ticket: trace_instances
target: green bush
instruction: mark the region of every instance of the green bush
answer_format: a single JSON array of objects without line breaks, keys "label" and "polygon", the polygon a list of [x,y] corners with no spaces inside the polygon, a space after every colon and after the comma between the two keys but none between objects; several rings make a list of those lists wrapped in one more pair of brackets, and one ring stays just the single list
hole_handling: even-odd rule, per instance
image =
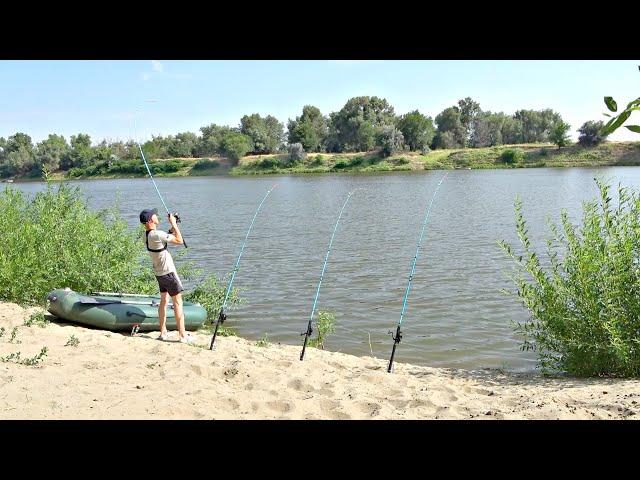
[{"label": "green bush", "polygon": [[314,167],[315,166],[320,166],[324,163],[321,155],[315,155],[312,160],[312,157],[308,157],[308,160],[310,160],[309,165],[310,166]]},{"label": "green bush", "polygon": [[400,157],[392,160],[392,163],[395,165],[406,165],[410,163],[410,160],[405,157]]},{"label": "green bush", "polygon": [[[89,210],[79,188],[61,184],[57,188],[48,183],[46,189],[30,198],[19,190],[9,187],[0,193],[0,209],[3,213],[4,233],[0,250],[0,300],[29,305],[45,305],[45,296],[53,289],[67,287],[84,294],[93,291],[118,291],[131,293],[158,294],[158,285],[152,271],[148,254],[141,239],[142,229],[130,230],[118,213],[117,204],[97,212]],[[202,273],[190,262],[178,261],[184,253],[184,249],[175,253],[178,272],[185,283],[191,281]],[[206,278],[197,292],[207,292],[217,299],[225,288]],[[207,298],[200,302],[207,308]],[[232,302],[237,294],[232,291]]]},{"label": "green bush", "polygon": [[217,168],[221,165],[220,164],[218,160],[205,159],[201,159],[197,161],[196,161],[192,168],[194,170],[206,170],[210,169]]},{"label": "green bush", "polygon": [[324,341],[329,333],[335,333],[335,313],[324,311],[319,311],[317,319],[317,334],[316,338],[310,338],[308,342],[308,346],[324,349]]},{"label": "green bush", "polygon": [[503,163],[511,165],[524,161],[524,154],[522,150],[516,149],[506,149],[500,154],[499,160]]},{"label": "green bush", "polygon": [[[596,180],[600,193],[599,198],[583,204],[582,226],[577,227],[571,224],[566,210],[561,213],[561,227],[548,223],[554,236],[546,242],[550,267],[544,268],[532,248],[522,210],[522,202],[518,198],[515,203],[517,230],[523,249],[521,254],[516,254],[506,242],[500,242],[503,249],[516,263],[517,268],[514,277],[518,296],[530,313],[530,320],[516,326],[516,330],[525,336],[522,348],[535,350],[538,356],[538,365],[544,372],[563,371],[580,376],[611,376],[638,377],[640,371],[640,194],[619,186],[619,206],[613,206],[608,185]],[[558,250],[565,255],[561,260]]]},{"label": "green bush", "polygon": [[142,293],[151,293],[155,290],[154,279],[150,268],[142,268],[141,263],[145,249],[136,232],[129,231],[125,222],[117,216],[116,208],[94,212],[88,210],[79,189],[62,184],[56,189],[50,183],[45,190],[38,193],[31,199],[17,189],[9,188],[0,193],[0,209],[3,213],[5,226],[3,246],[0,250],[0,299],[23,304],[43,304],[47,293],[56,288],[68,287],[80,292],[87,292],[91,290],[116,291],[138,291]]},{"label": "green bush", "polygon": [[[186,301],[200,303],[206,309],[207,315],[207,323],[211,324],[216,322],[226,293],[226,288],[217,280],[215,276],[209,276],[192,290],[184,295]],[[228,296],[226,310],[241,304],[241,300],[238,295],[237,289],[233,288]]]},{"label": "green bush", "polygon": [[350,166],[350,165],[347,161],[341,160],[337,162],[336,162],[333,167],[334,170],[339,170],[344,169]]},{"label": "green bush", "polygon": [[281,165],[277,158],[273,157],[268,157],[263,159],[257,164],[257,168],[264,169],[270,169],[277,168]]}]

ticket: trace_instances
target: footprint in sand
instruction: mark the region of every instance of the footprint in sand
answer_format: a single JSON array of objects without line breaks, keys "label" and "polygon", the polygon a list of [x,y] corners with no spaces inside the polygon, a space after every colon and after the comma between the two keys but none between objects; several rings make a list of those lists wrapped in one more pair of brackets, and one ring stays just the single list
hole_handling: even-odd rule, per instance
[{"label": "footprint in sand", "polygon": [[381,407],[379,404],[372,402],[359,402],[355,405],[361,413],[366,416],[374,417],[378,415],[380,411]]},{"label": "footprint in sand", "polygon": [[230,409],[236,410],[238,409],[240,405],[238,401],[233,398],[229,397],[228,396],[225,400],[225,402],[232,408]]},{"label": "footprint in sand", "polygon": [[435,406],[432,402],[419,399],[413,399],[408,403],[407,407],[412,408],[421,408],[423,407],[434,408]]},{"label": "footprint in sand", "polygon": [[337,401],[325,399],[320,399],[319,404],[321,414],[321,418],[326,418],[334,420],[346,420],[351,419],[351,416],[341,411],[336,409],[341,405]]},{"label": "footprint in sand", "polygon": [[279,413],[287,413],[291,411],[292,407],[290,403],[283,401],[277,400],[279,401],[271,401],[266,403],[267,407]]},{"label": "footprint in sand", "polygon": [[297,391],[313,391],[313,387],[299,378],[295,378],[288,382],[287,386]]}]

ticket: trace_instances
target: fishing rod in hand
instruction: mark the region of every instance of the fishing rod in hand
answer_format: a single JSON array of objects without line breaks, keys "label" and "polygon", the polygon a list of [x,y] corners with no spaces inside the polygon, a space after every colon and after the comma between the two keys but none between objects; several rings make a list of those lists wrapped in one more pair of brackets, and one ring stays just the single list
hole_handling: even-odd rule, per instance
[{"label": "fishing rod in hand", "polygon": [[408,296],[410,291],[413,277],[415,270],[418,255],[422,242],[425,230],[434,200],[438,191],[444,180],[448,174],[448,171],[438,183],[430,202],[427,207],[421,233],[419,239],[414,257],[404,298],[400,318],[397,325],[396,331],[394,336],[392,331],[387,332],[392,335],[394,342],[390,359],[387,371],[391,374],[396,348],[402,337],[401,327],[404,314],[406,310]]},{"label": "fishing rod in hand", "polygon": [[349,193],[341,209],[332,234],[327,252],[325,258],[313,305],[311,314],[306,331],[300,334],[305,336],[304,342],[300,357],[301,362],[304,358],[305,352],[309,337],[310,337],[313,331],[312,324],[320,289],[327,264],[332,245],[338,225],[344,210],[348,202],[355,190]]},{"label": "fishing rod in hand", "polygon": [[[135,141],[138,147],[144,163],[150,178],[161,201],[169,217],[171,214],[159,190],[146,159],[142,148],[136,137]],[[180,223],[180,218],[178,214],[174,212],[173,216],[176,218],[176,223]],[[188,247],[186,241],[183,235],[183,243],[186,249]],[[136,132],[136,128],[135,117],[134,118],[134,133]],[[148,100],[147,102],[155,103],[155,100]]]},{"label": "fishing rod in hand", "polygon": [[209,349],[212,350],[217,334],[220,325],[223,324],[227,317],[225,311],[227,301],[230,294],[234,279],[238,270],[240,261],[248,238],[254,224],[256,218],[261,209],[264,202],[269,195],[278,184],[274,184],[267,192],[262,199],[253,217],[236,261],[225,295],[223,303],[221,307]]}]

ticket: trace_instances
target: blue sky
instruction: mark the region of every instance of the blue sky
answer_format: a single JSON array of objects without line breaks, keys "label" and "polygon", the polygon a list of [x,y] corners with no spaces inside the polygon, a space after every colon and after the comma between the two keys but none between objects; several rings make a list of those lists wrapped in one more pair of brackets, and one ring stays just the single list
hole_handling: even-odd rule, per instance
[{"label": "blue sky", "polygon": [[[587,120],[606,120],[603,97],[611,94],[620,106],[640,96],[640,61],[431,61],[348,61],[171,61],[159,60],[137,61],[0,61],[0,136],[5,138],[19,131],[30,135],[36,143],[52,132],[68,137],[78,133],[89,133],[94,144],[104,139],[147,139],[153,134],[167,135],[185,131],[199,132],[200,127],[212,123],[237,126],[243,114],[273,115],[286,125],[288,119],[300,115],[303,106],[309,104],[319,107],[323,114],[339,110],[349,98],[362,95],[374,95],[386,98],[400,115],[414,109],[433,117],[462,98],[469,96],[480,103],[482,109],[513,114],[516,110],[552,108],[571,124],[573,139],[577,138],[576,130]],[[622,128],[611,136],[610,140],[639,140],[639,135]],[[636,111],[630,123],[640,124],[640,116]]]}]

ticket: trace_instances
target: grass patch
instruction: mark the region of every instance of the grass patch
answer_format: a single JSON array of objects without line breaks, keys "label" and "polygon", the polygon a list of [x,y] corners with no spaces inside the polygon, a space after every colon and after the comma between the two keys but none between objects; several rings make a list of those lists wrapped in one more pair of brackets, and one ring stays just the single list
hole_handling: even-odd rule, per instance
[{"label": "grass patch", "polygon": [[267,333],[265,333],[262,338],[259,339],[256,343],[257,346],[261,347],[265,347],[269,346],[268,336]]},{"label": "grass patch", "polygon": [[26,358],[21,358],[21,353],[20,351],[12,353],[4,357],[0,356],[0,362],[5,363],[11,362],[28,366],[34,366],[41,362],[44,356],[46,356],[48,351],[48,347],[44,346],[39,353],[32,357]]}]

